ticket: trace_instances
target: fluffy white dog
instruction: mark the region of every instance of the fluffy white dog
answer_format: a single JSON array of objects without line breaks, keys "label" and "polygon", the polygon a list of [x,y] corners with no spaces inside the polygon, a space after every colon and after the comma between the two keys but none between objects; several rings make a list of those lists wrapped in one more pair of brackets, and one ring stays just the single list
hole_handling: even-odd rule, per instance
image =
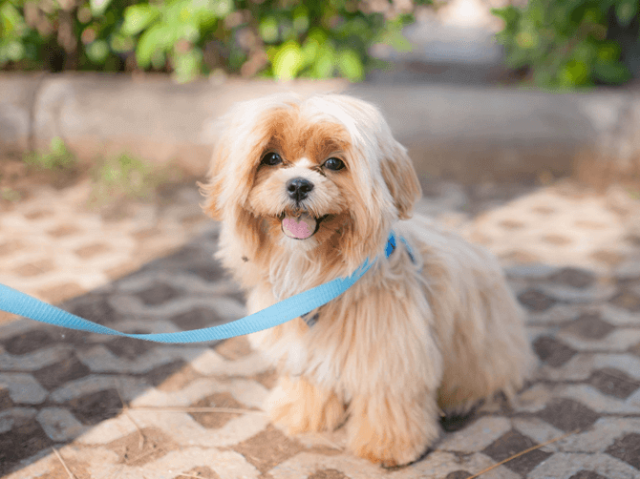
[{"label": "fluffy white dog", "polygon": [[[308,431],[331,430],[346,422],[349,449],[358,455],[389,467],[417,460],[438,436],[440,411],[464,412],[479,400],[502,390],[508,397],[519,389],[534,360],[525,336],[521,311],[507,287],[499,265],[487,251],[441,229],[423,216],[411,218],[411,211],[422,190],[406,150],[394,138],[380,111],[366,102],[344,95],[323,95],[302,99],[289,95],[278,95],[238,104],[225,119],[212,162],[208,183],[203,186],[206,213],[223,223],[218,257],[246,290],[250,314],[300,292],[354,272],[368,257],[376,263],[351,289],[319,309],[280,326],[252,335],[252,342],[267,353],[277,366],[281,377],[268,402],[272,420],[292,434]],[[388,259],[384,253],[390,230],[401,239]]]}]

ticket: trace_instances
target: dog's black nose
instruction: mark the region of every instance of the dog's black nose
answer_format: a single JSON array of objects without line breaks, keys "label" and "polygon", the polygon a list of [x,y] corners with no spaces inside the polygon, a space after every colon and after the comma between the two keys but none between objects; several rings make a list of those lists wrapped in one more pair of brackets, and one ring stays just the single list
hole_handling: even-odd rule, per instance
[{"label": "dog's black nose", "polygon": [[308,180],[301,177],[297,177],[292,179],[288,181],[286,185],[289,196],[297,202],[299,202],[305,199],[310,191],[314,188],[314,185]]}]

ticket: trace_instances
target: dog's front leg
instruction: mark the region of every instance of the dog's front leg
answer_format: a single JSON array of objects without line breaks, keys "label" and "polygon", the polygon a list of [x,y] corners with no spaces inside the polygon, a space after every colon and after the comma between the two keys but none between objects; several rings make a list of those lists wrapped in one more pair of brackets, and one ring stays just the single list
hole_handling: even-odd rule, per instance
[{"label": "dog's front leg", "polygon": [[350,417],[347,424],[349,449],[355,454],[386,467],[390,467],[409,464],[426,452],[429,446],[438,436],[440,432],[438,421],[438,408],[435,401],[433,391],[427,392],[419,397],[404,397],[401,390],[393,393],[381,391],[379,395],[367,397],[360,396],[353,399],[349,406]]},{"label": "dog's front leg", "polygon": [[333,391],[327,391],[319,388],[302,377],[293,378],[286,376],[281,376],[277,386],[267,399],[267,406],[272,422],[285,429],[288,434],[294,434],[311,431],[316,432],[334,429],[344,421],[345,415],[345,408],[343,403]]}]

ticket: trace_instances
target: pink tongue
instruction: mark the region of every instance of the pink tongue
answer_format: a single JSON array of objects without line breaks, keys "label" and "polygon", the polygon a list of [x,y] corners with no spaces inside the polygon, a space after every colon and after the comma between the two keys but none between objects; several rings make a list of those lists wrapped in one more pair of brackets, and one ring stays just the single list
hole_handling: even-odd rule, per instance
[{"label": "pink tongue", "polygon": [[316,220],[307,214],[303,214],[299,217],[286,216],[282,221],[282,228],[284,233],[291,238],[300,239],[304,239],[308,238],[314,234],[316,227]]}]

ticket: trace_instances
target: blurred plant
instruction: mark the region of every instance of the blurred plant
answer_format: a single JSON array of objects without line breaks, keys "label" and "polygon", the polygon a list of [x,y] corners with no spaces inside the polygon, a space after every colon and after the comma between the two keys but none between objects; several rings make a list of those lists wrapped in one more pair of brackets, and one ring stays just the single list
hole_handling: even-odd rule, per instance
[{"label": "blurred plant", "polygon": [[118,33],[125,43],[128,39],[129,46],[135,45],[137,64],[144,69],[151,67],[159,70],[164,68],[168,60],[177,80],[182,82],[191,80],[203,72],[203,57],[202,44],[206,38],[213,34],[219,19],[223,19],[234,9],[231,0],[176,0],[165,3],[142,3],[128,7],[124,13],[124,23]]},{"label": "blurred plant", "polygon": [[93,169],[91,176],[93,184],[90,203],[94,205],[102,205],[125,199],[146,199],[151,197],[158,186],[166,180],[166,172],[161,168],[155,168],[149,163],[139,158],[125,153],[102,161]]},{"label": "blurred plant", "polygon": [[0,69],[19,69],[130,71],[138,69],[171,72],[178,81],[184,82],[219,69],[249,77],[257,75],[287,79],[298,77],[323,78],[341,76],[353,81],[361,80],[374,62],[368,52],[373,43],[382,42],[397,48],[408,48],[401,34],[401,27],[413,20],[413,13],[419,5],[429,4],[432,0],[318,0],[301,3],[288,0],[0,0]]},{"label": "blurred plant", "polygon": [[628,67],[623,63],[621,39],[633,31],[632,44],[638,46],[638,31],[639,7],[637,0],[531,0],[523,7],[509,6],[492,11],[505,22],[504,28],[497,36],[497,40],[505,46],[507,66],[516,69],[528,69],[534,83],[539,86],[554,89],[569,89],[600,84],[620,84],[630,79],[631,75]]},{"label": "blurred plant", "polygon": [[6,201],[11,202],[15,202],[19,201],[22,197],[19,191],[16,190],[9,187],[2,187],[0,190],[0,199]]},{"label": "blurred plant", "polygon": [[72,169],[77,166],[77,159],[74,154],[69,151],[63,139],[59,137],[56,137],[51,140],[48,150],[42,151],[37,151],[25,154],[23,159],[26,164],[40,169],[56,171],[67,171]]},{"label": "blurred plant", "polygon": [[0,66],[11,61],[18,61],[24,58],[26,52],[24,42],[27,30],[23,17],[16,6],[8,2],[4,2],[0,4]]}]

